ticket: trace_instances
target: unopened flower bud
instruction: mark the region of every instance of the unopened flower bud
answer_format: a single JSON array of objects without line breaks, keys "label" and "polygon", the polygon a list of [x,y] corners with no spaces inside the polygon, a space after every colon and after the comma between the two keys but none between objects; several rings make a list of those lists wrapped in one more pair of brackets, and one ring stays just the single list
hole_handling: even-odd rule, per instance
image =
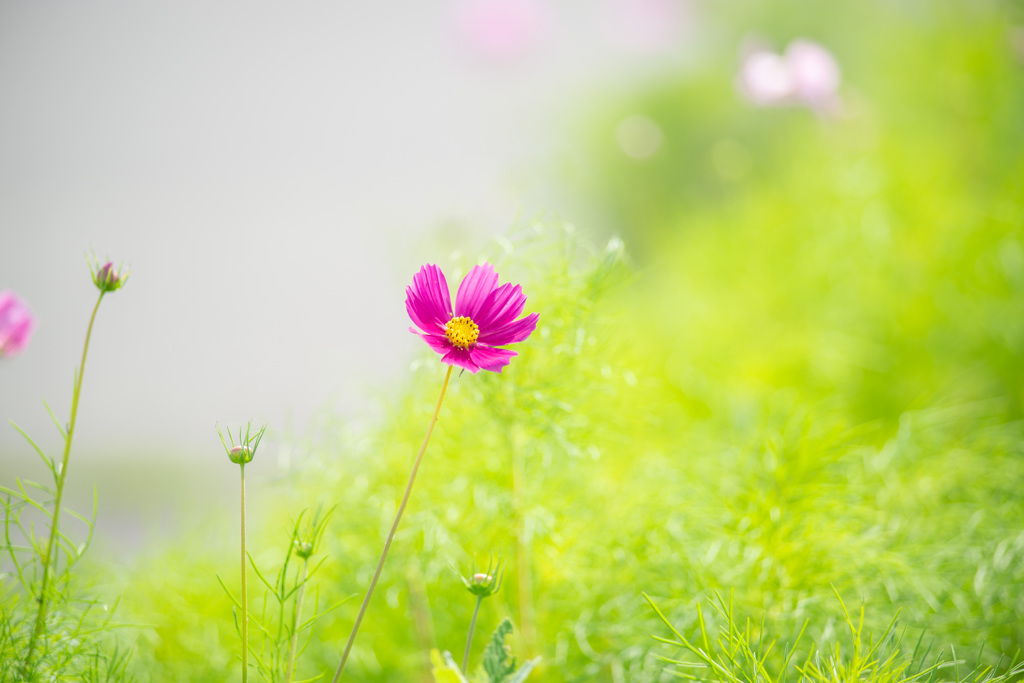
[{"label": "unopened flower bud", "polygon": [[261,428],[253,435],[251,431],[251,420],[244,432],[239,428],[236,440],[228,429],[228,439],[226,440],[218,425],[217,430],[226,453],[231,461],[236,464],[244,465],[252,461],[266,428],[265,426]]},{"label": "unopened flower bud", "polygon": [[311,542],[301,541],[296,539],[294,543],[294,549],[295,555],[303,559],[309,559],[314,553],[314,544]]},{"label": "unopened flower bud", "polygon": [[107,293],[115,291],[121,288],[127,280],[127,274],[123,274],[115,269],[112,262],[107,262],[103,266],[98,268],[93,275],[93,282],[101,292]]},{"label": "unopened flower bud", "polygon": [[470,593],[479,597],[487,597],[498,592],[502,582],[502,564],[500,561],[497,566],[490,566],[487,573],[473,573],[467,581],[466,577],[462,579],[465,586]]},{"label": "unopened flower bud", "polygon": [[253,458],[253,452],[248,448],[241,446],[235,446],[228,450],[229,459],[234,463],[239,464],[248,464]]}]

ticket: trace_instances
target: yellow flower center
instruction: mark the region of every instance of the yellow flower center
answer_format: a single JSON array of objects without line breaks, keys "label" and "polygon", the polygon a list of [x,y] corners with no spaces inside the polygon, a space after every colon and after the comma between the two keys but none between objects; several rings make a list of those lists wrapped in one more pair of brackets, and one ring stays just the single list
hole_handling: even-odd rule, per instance
[{"label": "yellow flower center", "polygon": [[476,342],[479,335],[479,326],[468,317],[463,316],[451,319],[446,325],[446,337],[457,347],[465,349],[470,345]]}]

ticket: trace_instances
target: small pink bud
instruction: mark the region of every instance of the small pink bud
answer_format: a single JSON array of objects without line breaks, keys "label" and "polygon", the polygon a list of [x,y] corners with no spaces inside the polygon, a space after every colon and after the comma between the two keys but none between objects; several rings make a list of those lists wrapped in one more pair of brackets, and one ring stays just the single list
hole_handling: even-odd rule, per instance
[{"label": "small pink bud", "polygon": [[13,357],[25,349],[29,343],[36,324],[35,318],[28,306],[19,297],[9,290],[0,291],[0,358]]},{"label": "small pink bud", "polygon": [[93,278],[94,283],[100,291],[105,293],[115,291],[121,288],[127,279],[127,275],[116,271],[112,262],[107,262],[94,273]]},{"label": "small pink bud", "polygon": [[481,584],[485,584],[491,581],[492,577],[486,574],[482,573],[478,573],[473,575],[472,579],[472,583],[479,585]]}]

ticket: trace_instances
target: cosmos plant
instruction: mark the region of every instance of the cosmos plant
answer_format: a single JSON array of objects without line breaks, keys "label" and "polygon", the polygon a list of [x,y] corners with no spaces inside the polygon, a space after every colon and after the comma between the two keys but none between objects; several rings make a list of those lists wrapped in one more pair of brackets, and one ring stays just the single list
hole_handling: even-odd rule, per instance
[{"label": "cosmos plant", "polygon": [[246,508],[245,485],[245,465],[252,461],[265,432],[265,425],[252,434],[252,422],[250,421],[244,432],[239,428],[236,441],[230,430],[227,430],[228,437],[226,441],[223,433],[217,425],[218,434],[230,461],[240,466],[240,506],[241,518],[240,533],[241,599],[239,603],[241,614],[240,625],[242,682],[246,683],[248,674],[248,604],[246,558]]},{"label": "cosmos plant", "polygon": [[448,285],[441,268],[431,264],[425,265],[414,275],[412,284],[406,290],[406,310],[416,327],[409,330],[419,335],[440,356],[442,362],[448,365],[439,397],[423,442],[414,463],[406,489],[387,538],[378,564],[354,624],[333,681],[338,683],[382,570],[402,515],[408,502],[416,476],[441,408],[453,368],[457,366],[474,374],[481,369],[500,373],[518,353],[501,347],[527,340],[536,327],[539,314],[533,313],[521,318],[527,300],[520,286],[509,283],[498,285],[499,277],[491,265],[486,263],[472,268],[460,283],[453,310]]},{"label": "cosmos plant", "polygon": [[[45,544],[30,531],[31,547],[37,552],[41,579],[38,587],[30,586],[37,606],[34,623],[21,665],[22,678],[31,679],[50,645],[48,641],[48,616],[51,606],[63,598],[60,587],[61,571],[67,572],[84,551],[85,545],[73,551],[69,549],[66,537],[60,530],[61,514],[73,439],[75,432],[83,379],[92,331],[100,305],[106,295],[122,288],[130,275],[121,267],[115,268],[111,261],[101,266],[94,261],[90,266],[93,284],[100,290],[88,324],[80,364],[75,374],[70,416],[65,428],[53,417],[63,439],[63,453],[59,462],[46,455],[25,433],[21,432],[45,462],[54,479],[54,488],[42,488],[53,495],[52,512],[47,510],[49,532]],[[0,332],[0,348],[20,351],[27,342],[34,322],[30,312],[17,299],[0,297],[0,319],[5,324],[12,323],[13,333]],[[29,498],[22,488],[22,501],[40,510],[45,508]],[[62,571],[58,566],[62,550],[68,559]],[[20,566],[12,553],[15,566]],[[17,493],[7,489],[6,493]]]}]

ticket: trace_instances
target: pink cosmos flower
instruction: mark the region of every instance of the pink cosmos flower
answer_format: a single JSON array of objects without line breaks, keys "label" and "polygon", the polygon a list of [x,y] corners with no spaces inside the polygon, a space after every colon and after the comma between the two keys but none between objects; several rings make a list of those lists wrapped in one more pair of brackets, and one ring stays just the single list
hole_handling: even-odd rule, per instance
[{"label": "pink cosmos flower", "polygon": [[498,286],[498,275],[490,264],[474,266],[460,283],[453,314],[447,283],[441,269],[429,263],[421,268],[406,291],[406,306],[409,316],[419,329],[409,329],[422,337],[430,347],[443,356],[442,362],[464,368],[475,374],[480,369],[498,372],[518,353],[497,347],[524,341],[534,331],[539,316],[536,312],[517,320],[523,311],[527,297],[523,295],[520,286],[509,283]]},{"label": "pink cosmos flower", "polygon": [[22,351],[28,344],[35,327],[36,321],[34,316],[26,304],[10,290],[5,290],[0,293],[0,358],[13,357]]}]

